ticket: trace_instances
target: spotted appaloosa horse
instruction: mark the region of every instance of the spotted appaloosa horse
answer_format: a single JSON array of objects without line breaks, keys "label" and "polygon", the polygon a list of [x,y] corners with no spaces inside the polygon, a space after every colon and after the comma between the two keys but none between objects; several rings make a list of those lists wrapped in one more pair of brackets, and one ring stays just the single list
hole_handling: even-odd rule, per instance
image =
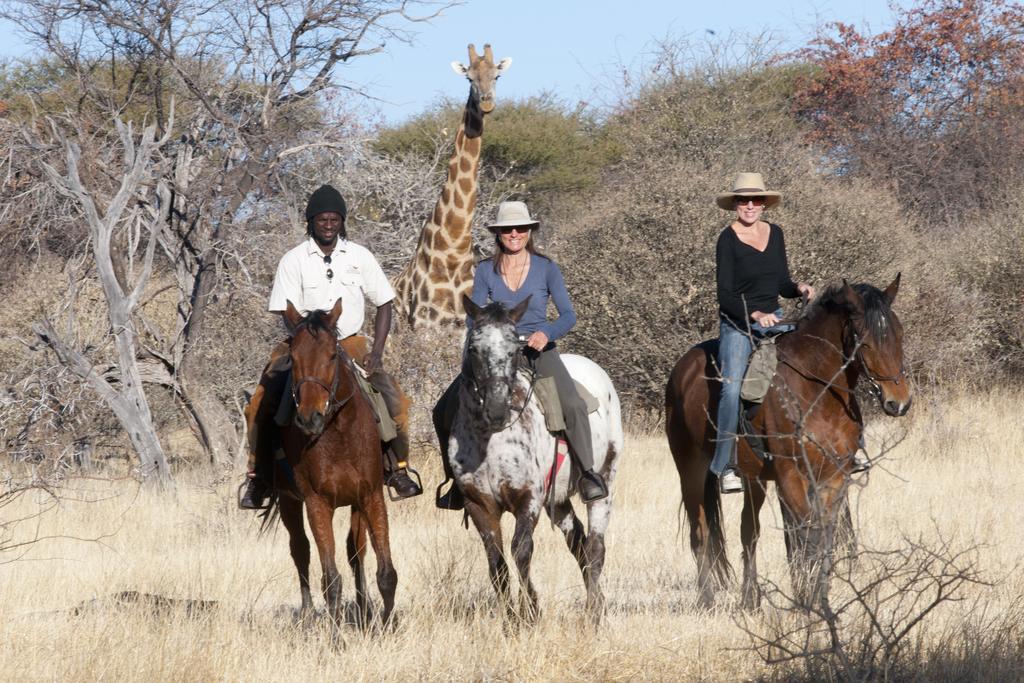
[{"label": "spotted appaloosa horse", "polygon": [[363,570],[367,531],[377,559],[377,582],[384,604],[382,623],[388,624],[394,603],[398,577],[391,560],[387,511],[384,498],[380,440],[373,409],[356,384],[352,363],[337,339],[336,323],[343,308],[339,298],[331,311],[314,311],[304,318],[288,301],[285,317],[292,332],[289,340],[293,380],[292,396],[284,396],[281,400],[295,400],[294,422],[280,431],[287,463],[278,462],[279,476],[293,488],[273,498],[290,538],[290,551],[299,575],[303,613],[312,608],[309,581],[310,544],[304,529],[302,513],[304,505],[318,551],[322,570],[322,587],[329,611],[336,621],[342,620],[341,579],[335,561],[334,512],[337,507],[351,506],[351,520],[347,543],[348,560],[355,577],[357,620],[365,626],[370,612]]},{"label": "spotted appaloosa horse", "polygon": [[[516,323],[525,311],[528,300],[510,311],[495,302],[482,309],[464,296],[464,305],[474,324],[468,336],[468,360],[463,371],[458,407],[449,442],[449,455],[455,480],[466,500],[466,508],[483,541],[492,582],[510,617],[515,614],[510,596],[508,567],[503,555],[500,516],[509,511],[517,520],[510,546],[520,579],[519,615],[531,622],[538,615],[538,597],[530,577],[534,531],[543,507],[564,535],[569,548],[581,568],[587,592],[586,606],[593,621],[599,621],[604,601],[599,582],[605,555],[604,537],[612,506],[612,496],[587,504],[589,529],[586,535],[569,499],[576,484],[558,487],[556,476],[547,484],[556,456],[556,438],[548,430],[533,388],[526,352],[515,332]],[[596,467],[612,492],[618,458],[624,447],[618,396],[607,374],[591,360],[575,355],[561,356],[571,376],[599,399],[600,408],[589,416]],[[560,474],[564,479],[570,464],[565,462]]]},{"label": "spotted appaloosa horse", "polygon": [[[756,580],[756,546],[760,531],[758,515],[764,501],[767,481],[776,481],[786,530],[786,542],[796,594],[805,605],[826,599],[834,531],[841,528],[849,470],[864,426],[854,391],[860,378],[867,379],[886,414],[901,417],[911,408],[911,392],[903,361],[902,325],[891,307],[899,288],[899,275],[883,292],[867,284],[830,286],[807,308],[795,331],[777,338],[778,368],[759,413],[750,424],[772,458],[759,459],[745,438],[738,439],[738,462],[746,487],[741,528],[744,567],[742,596],[744,607],[755,607],[759,601]],[[716,415],[720,384],[714,358],[717,342],[706,342],[690,349],[676,364],[666,386],[666,432],[680,480],[683,502],[690,526],[690,544],[698,566],[698,589],[702,606],[711,606],[716,588],[727,584],[732,572],[726,556],[717,478],[708,471],[717,435],[710,416]],[[811,566],[820,570],[811,575],[807,571]]]}]

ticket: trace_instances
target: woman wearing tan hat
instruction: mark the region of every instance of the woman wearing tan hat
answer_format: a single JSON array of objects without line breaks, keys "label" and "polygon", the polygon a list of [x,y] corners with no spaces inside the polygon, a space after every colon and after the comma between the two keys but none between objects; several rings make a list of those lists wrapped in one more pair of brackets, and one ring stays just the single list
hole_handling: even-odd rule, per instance
[{"label": "woman wearing tan hat", "polygon": [[718,435],[715,454],[709,469],[719,477],[719,488],[724,493],[743,491],[743,482],[736,470],[735,448],[739,416],[741,383],[752,348],[752,339],[788,330],[789,326],[779,324],[782,316],[778,298],[814,297],[814,289],[809,284],[795,282],[790,278],[783,232],[779,226],[762,220],[763,210],[779,205],[781,193],[767,190],[760,173],[740,173],[735,179],[732,190],[718,195],[715,203],[724,210],[735,211],[735,219],[719,236],[716,249],[717,294],[719,305],[720,327],[718,360],[723,383],[716,420]]},{"label": "woman wearing tan hat", "polygon": [[[500,204],[496,222],[486,227],[495,234],[495,255],[480,262],[475,271],[472,299],[479,307],[495,301],[511,309],[529,298],[528,307],[516,325],[516,332],[525,342],[537,376],[554,378],[565,419],[567,440],[582,472],[578,485],[582,501],[589,502],[607,497],[608,489],[601,475],[594,471],[593,446],[586,406],[558,353],[555,342],[569,332],[577,320],[560,270],[556,263],[536,250],[531,234],[540,224],[531,217],[525,202],[508,201]],[[452,406],[457,395],[458,378],[441,398],[434,412],[434,421],[441,446],[447,478],[452,478],[446,452],[452,421]],[[448,493],[436,499],[438,506],[447,509],[462,509],[462,493],[453,485]],[[559,317],[549,322],[546,316],[549,301],[554,302]],[[467,318],[467,327],[472,328],[472,321]]]}]

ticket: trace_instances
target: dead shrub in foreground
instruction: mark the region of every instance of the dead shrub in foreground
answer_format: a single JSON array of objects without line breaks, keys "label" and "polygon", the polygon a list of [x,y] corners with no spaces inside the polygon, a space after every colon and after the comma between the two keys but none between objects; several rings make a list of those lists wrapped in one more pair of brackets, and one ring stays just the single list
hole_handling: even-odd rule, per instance
[{"label": "dead shrub in foreground", "polygon": [[[751,639],[752,646],[765,662],[779,667],[772,678],[857,681],[912,678],[927,658],[918,635],[934,611],[964,599],[964,590],[972,585],[988,585],[981,573],[975,548],[957,549],[945,538],[930,543],[922,539],[903,538],[897,547],[886,550],[860,550],[847,559],[847,571],[832,574],[830,598],[809,606],[779,584],[763,583],[764,616],[740,616],[740,625]],[[936,671],[943,678],[949,671]]]}]

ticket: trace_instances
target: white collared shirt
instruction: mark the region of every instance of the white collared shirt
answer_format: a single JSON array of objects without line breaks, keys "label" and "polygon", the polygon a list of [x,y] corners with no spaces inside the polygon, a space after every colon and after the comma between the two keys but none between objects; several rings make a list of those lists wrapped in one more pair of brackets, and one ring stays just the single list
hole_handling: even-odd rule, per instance
[{"label": "white collared shirt", "polygon": [[[380,306],[392,300],[395,294],[380,265],[369,250],[350,241],[339,239],[330,257],[331,261],[328,265],[314,239],[310,237],[306,241],[287,252],[278,265],[268,307],[270,312],[284,312],[289,301],[304,315],[314,310],[331,310],[338,298],[342,298],[342,313],[337,324],[339,337],[344,338],[360,331],[364,321],[364,294],[373,306]],[[327,277],[328,269],[334,274],[332,278]]]}]

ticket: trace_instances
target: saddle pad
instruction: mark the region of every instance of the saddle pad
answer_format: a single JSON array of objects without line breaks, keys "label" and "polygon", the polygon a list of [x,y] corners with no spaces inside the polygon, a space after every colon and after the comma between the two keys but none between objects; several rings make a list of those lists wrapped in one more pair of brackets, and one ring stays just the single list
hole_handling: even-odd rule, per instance
[{"label": "saddle pad", "polygon": [[745,402],[760,404],[769,390],[777,368],[777,349],[775,343],[770,339],[765,339],[756,347],[751,355],[741,386],[741,397]]},{"label": "saddle pad", "polygon": [[[554,377],[543,377],[535,381],[533,390],[538,399],[541,410],[545,417],[545,422],[550,432],[565,431],[564,415],[555,382]],[[580,383],[574,380],[576,390],[585,404],[588,414],[596,412],[599,406],[599,401]]]}]

